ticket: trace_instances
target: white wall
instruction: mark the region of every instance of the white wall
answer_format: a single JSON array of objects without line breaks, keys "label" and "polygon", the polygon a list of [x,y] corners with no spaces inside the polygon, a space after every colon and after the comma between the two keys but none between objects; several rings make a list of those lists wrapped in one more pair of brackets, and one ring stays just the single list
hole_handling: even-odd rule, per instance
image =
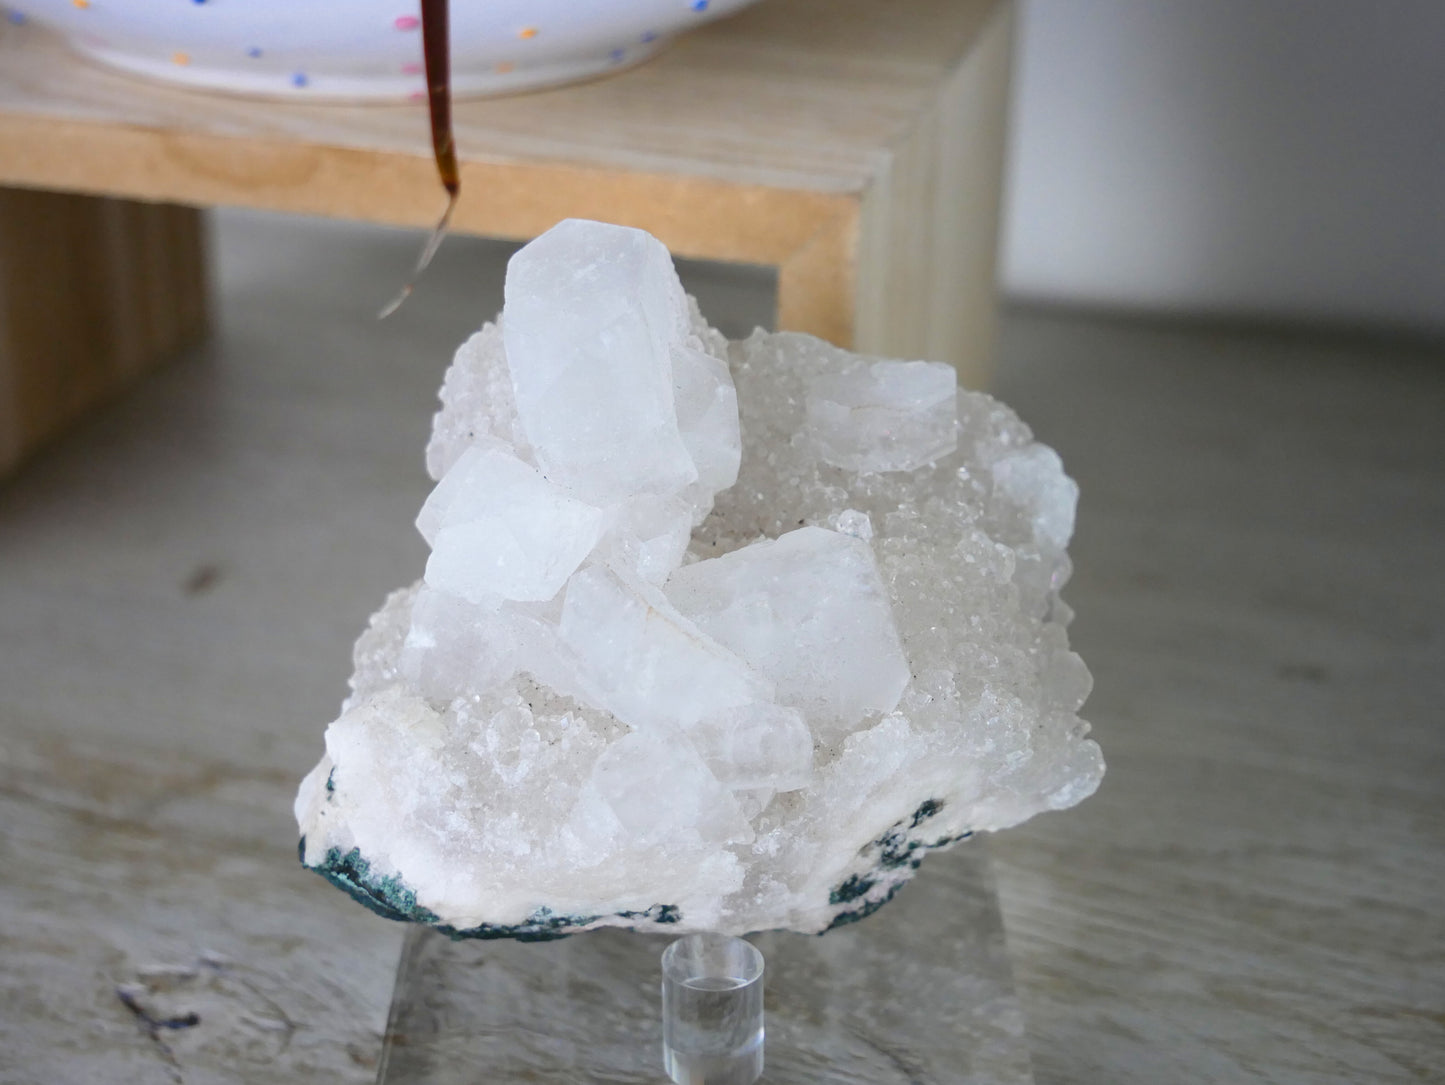
[{"label": "white wall", "polygon": [[1004,248],[1004,288],[1017,297],[1134,308],[1316,317],[1440,330],[1445,327],[1445,0],[1023,0]]}]

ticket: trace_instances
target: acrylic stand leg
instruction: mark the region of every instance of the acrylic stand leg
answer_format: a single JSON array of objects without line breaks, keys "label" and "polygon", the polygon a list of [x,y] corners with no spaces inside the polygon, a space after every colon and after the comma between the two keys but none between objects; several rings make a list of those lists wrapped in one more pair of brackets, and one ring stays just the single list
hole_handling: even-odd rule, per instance
[{"label": "acrylic stand leg", "polygon": [[[767,961],[767,1066],[761,1085],[1026,1085],[1032,1081],[1020,1010],[1016,1001],[984,841],[976,839],[927,860],[918,878],[880,913],[821,937],[784,933],[749,936]],[[408,936],[399,968],[379,1080],[382,1085],[508,1085],[544,1081],[550,1085],[666,1085],[658,958],[673,939],[608,929],[548,943],[453,941],[431,930],[417,927]]]},{"label": "acrylic stand leg", "polygon": [[764,963],[762,954],[745,940],[713,933],[688,934],[669,945],[662,955],[663,1060],[668,1075],[676,1085],[752,1085],[763,1071],[765,1034],[763,997]]}]

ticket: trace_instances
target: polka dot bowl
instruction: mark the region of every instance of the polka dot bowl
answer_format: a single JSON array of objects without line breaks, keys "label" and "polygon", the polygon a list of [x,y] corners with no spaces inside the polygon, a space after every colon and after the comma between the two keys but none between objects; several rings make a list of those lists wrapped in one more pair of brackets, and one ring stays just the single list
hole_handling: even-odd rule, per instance
[{"label": "polka dot bowl", "polygon": [[[425,97],[419,10],[415,0],[0,0],[14,34],[43,26],[62,33],[79,52],[127,72],[199,88],[267,96],[340,100],[403,100]],[[679,32],[747,5],[750,0],[450,0],[453,92],[458,96],[502,94],[592,77],[635,64],[656,52]]]}]

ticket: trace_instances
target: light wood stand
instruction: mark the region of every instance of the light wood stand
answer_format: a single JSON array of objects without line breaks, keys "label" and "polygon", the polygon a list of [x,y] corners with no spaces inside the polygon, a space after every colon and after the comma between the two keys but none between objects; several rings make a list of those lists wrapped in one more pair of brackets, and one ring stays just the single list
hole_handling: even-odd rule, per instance
[{"label": "light wood stand", "polygon": [[[645,227],[683,257],[773,266],[778,272],[777,324],[872,353],[954,361],[967,385],[986,383],[992,344],[996,237],[1006,130],[1013,0],[766,0],[736,17],[709,25],[638,68],[591,83],[510,98],[460,102],[455,115],[464,193],[454,221],[458,232],[525,240],[570,215]],[[61,43],[33,26],[0,27],[0,185],[202,206],[235,205],[423,227],[431,225],[441,205],[422,107],[269,102],[185,92],[117,75],[74,58]],[[29,371],[53,362],[34,352],[11,357],[10,370]]]},{"label": "light wood stand", "polygon": [[207,324],[206,266],[201,213],[193,208],[50,192],[0,189],[0,475],[18,463],[26,454],[142,374],[203,337]]}]

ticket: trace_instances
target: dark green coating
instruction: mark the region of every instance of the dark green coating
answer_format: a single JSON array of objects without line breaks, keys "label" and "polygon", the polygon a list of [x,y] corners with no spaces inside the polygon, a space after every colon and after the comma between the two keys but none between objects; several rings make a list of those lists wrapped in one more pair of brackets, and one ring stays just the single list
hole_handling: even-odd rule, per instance
[{"label": "dark green coating", "polygon": [[868,895],[880,881],[876,874],[906,867],[917,870],[922,862],[922,852],[943,847],[971,836],[971,832],[942,837],[933,841],[910,839],[910,833],[938,814],[944,807],[944,800],[928,799],[908,818],[900,820],[865,850],[876,849],[877,855],[872,872],[851,875],[830,892],[829,905],[843,906],[822,934],[857,921],[873,913],[890,901],[905,884],[906,880],[895,880],[885,894],[877,899],[868,899]]},{"label": "dark green coating", "polygon": [[874,913],[890,901],[904,886],[906,882],[899,882],[891,886],[886,895],[877,900],[864,902],[860,907],[838,913],[828,927],[820,933],[825,934],[831,931],[858,921]]},{"label": "dark green coating", "polygon": [[[373,876],[369,863],[356,847],[344,854],[333,846],[317,866],[307,866],[375,913],[392,920],[427,924],[454,939],[490,939],[509,938],[521,941],[548,941],[572,935],[603,916],[559,916],[543,906],[518,925],[482,924],[476,927],[460,929],[441,923],[435,913],[417,903],[414,891],[394,875]],[[661,924],[680,922],[681,914],[676,905],[654,905],[647,910],[615,913],[622,918]],[[303,836],[298,847],[301,861],[305,865],[305,840]]]},{"label": "dark green coating", "polygon": [[942,810],[944,806],[944,800],[929,799],[924,801],[911,817],[909,828],[916,828]]},{"label": "dark green coating", "polygon": [[876,880],[870,876],[854,874],[830,892],[829,903],[835,905],[847,903],[863,897],[876,884]]},{"label": "dark green coating", "polygon": [[[344,854],[333,846],[317,866],[306,864],[304,835],[297,846],[301,862],[374,912],[391,920],[428,924],[454,939],[513,939],[521,941],[547,941],[568,937],[604,917],[600,915],[560,915],[543,906],[517,925],[484,924],[463,930],[439,922],[439,916],[417,903],[414,891],[394,875],[372,876],[370,865],[357,847]],[[869,846],[878,852],[873,872],[851,875],[829,893],[829,905],[842,906],[822,934],[866,917],[884,906],[907,882],[896,880],[882,897],[869,900],[868,895],[880,881],[874,874],[907,866],[917,870],[923,861],[920,852],[940,848],[973,835],[969,832],[928,842],[909,838],[909,834],[942,810],[943,800],[928,799],[908,818],[902,819]],[[618,918],[660,924],[680,923],[681,911],[673,904],[659,904],[645,910],[614,913]],[[328,776],[327,791],[335,790]]]}]

